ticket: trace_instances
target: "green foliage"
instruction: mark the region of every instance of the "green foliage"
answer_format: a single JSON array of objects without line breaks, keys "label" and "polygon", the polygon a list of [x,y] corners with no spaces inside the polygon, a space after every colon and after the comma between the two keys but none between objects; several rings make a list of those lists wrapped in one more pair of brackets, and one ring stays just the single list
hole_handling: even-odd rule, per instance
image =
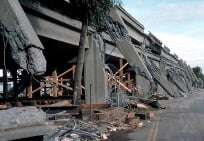
[{"label": "green foliage", "polygon": [[121,5],[121,1],[117,0],[101,0],[101,1],[99,0],[100,2],[97,7],[95,11],[91,20],[91,23],[90,23],[92,26],[93,27],[98,31],[100,30],[104,30],[103,29],[105,25],[105,23],[104,23],[106,19],[111,8],[116,6]]},{"label": "green foliage", "polygon": [[119,0],[70,0],[70,2],[74,10],[73,12],[74,16],[78,18],[84,22],[85,20],[90,26],[95,27],[96,31],[104,27],[103,26],[104,18],[107,17],[108,14],[111,8],[117,5],[121,5],[121,1]]},{"label": "green foliage", "polygon": [[197,78],[201,78],[204,82],[204,73],[203,75],[201,67],[198,66],[193,68],[192,67],[193,71],[197,77]]}]

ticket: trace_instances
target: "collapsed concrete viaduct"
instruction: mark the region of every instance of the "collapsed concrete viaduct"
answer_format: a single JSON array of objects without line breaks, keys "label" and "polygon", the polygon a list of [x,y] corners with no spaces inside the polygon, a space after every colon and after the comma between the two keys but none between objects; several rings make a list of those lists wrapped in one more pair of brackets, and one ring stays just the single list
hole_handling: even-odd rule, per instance
[{"label": "collapsed concrete viaduct", "polygon": [[[196,86],[198,81],[191,69],[184,61],[179,59],[176,55],[171,54],[169,49],[163,45],[161,41],[151,33],[148,34],[144,33],[144,26],[134,18],[121,7],[118,7],[111,10],[110,16],[124,27],[130,41],[122,40],[115,42],[108,33],[97,34],[90,30],[87,44],[82,91],[82,98],[84,98],[86,103],[94,103],[99,104],[107,102],[110,98],[111,94],[117,92],[130,94],[134,94],[139,96],[148,97],[154,94],[159,94],[168,95],[172,97],[183,96],[191,91],[192,87]],[[77,57],[78,48],[81,29],[81,22],[77,20],[73,19],[69,16],[69,3],[65,1],[56,2],[48,0],[1,0],[0,11],[6,13],[0,15],[0,21],[10,32],[20,30],[24,37],[24,45],[23,50],[28,47],[31,53],[37,53],[38,55],[32,56],[33,64],[38,66],[30,69],[29,64],[22,66],[24,58],[20,58],[21,62],[16,62],[18,65],[14,68],[13,62],[7,62],[9,71],[13,69],[11,81],[14,82],[14,88],[16,88],[23,78],[17,75],[17,70],[23,69],[35,74],[40,74],[44,71],[43,75],[44,79],[36,82],[36,77],[28,79],[29,83],[26,92],[23,91],[24,96],[31,98],[38,96],[48,95],[52,97],[68,96],[72,96],[72,85],[74,78],[74,73]],[[1,44],[1,69],[5,67],[3,60],[3,44]],[[7,89],[5,80],[8,80],[5,75],[8,70],[5,70],[4,77],[1,79],[4,84],[4,89]],[[47,63],[43,60],[42,51]],[[13,46],[21,48],[18,45],[12,44]],[[0,32],[2,37],[4,32]],[[24,52],[29,54],[29,50]],[[44,66],[46,66],[46,72]]]}]

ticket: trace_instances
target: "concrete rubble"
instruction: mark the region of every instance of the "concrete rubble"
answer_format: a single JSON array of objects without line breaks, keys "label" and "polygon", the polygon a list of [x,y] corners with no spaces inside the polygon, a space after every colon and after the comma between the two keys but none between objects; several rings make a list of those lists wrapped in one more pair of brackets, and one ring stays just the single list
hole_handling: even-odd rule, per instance
[{"label": "concrete rubble", "polygon": [[[50,136],[48,138],[49,141],[61,141],[72,140],[76,141],[79,140],[86,141],[107,140],[112,133],[117,131],[124,130],[139,128],[141,128],[144,126],[142,121],[141,121],[139,117],[136,116],[134,112],[126,112],[122,111],[125,109],[116,109],[118,108],[111,110],[100,111],[102,115],[103,114],[99,120],[93,120],[92,122],[88,121],[83,121],[76,119],[67,119],[65,124],[60,126],[56,132]],[[113,114],[117,112],[120,112],[116,114]],[[100,115],[95,115],[96,117]],[[116,115],[120,115],[120,117],[118,116]]]},{"label": "concrete rubble", "polygon": [[15,107],[7,110],[1,110],[0,113],[0,135],[1,141],[15,140],[27,138],[31,138],[35,139],[42,140],[44,136],[46,136],[55,131],[56,128],[53,126],[48,126],[47,122],[46,121],[46,113],[41,110],[42,109],[38,109],[35,107]]},{"label": "concrete rubble", "polygon": [[[62,115],[60,116],[55,116],[58,117],[50,120],[51,124],[52,122],[59,127],[58,128],[55,133],[48,136],[47,140],[52,141],[76,141],[80,140],[84,141],[107,140],[114,132],[118,132],[122,130],[128,130],[145,127],[150,122],[155,119],[154,110],[161,108],[163,109],[159,103],[155,103],[158,98],[154,98],[154,100],[150,100],[139,98],[133,97],[129,97],[131,100],[128,101],[126,106],[120,104],[115,107],[109,107],[111,106],[106,107],[95,105],[97,106],[92,105],[91,112],[89,105],[85,105],[80,108],[82,114],[83,120],[75,118],[72,116],[66,117],[66,111],[62,112],[58,114],[58,112],[52,115]],[[133,104],[133,99],[135,99]]]},{"label": "concrete rubble", "polygon": [[29,107],[15,108],[16,107],[7,110],[4,110],[0,111],[0,130],[6,130],[10,128],[15,128],[19,127],[28,126],[39,124],[43,124],[44,123],[46,118],[46,114],[41,110],[36,108],[37,107]]}]

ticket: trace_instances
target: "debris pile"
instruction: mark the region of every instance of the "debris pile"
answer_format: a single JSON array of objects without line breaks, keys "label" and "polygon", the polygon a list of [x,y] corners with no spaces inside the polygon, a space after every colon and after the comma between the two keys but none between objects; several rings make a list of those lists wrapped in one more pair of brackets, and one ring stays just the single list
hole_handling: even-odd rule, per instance
[{"label": "debris pile", "polygon": [[37,107],[16,107],[6,110],[1,110],[0,113],[0,130],[5,130],[20,127],[31,126],[35,125],[44,124],[45,122],[46,116],[46,112],[45,114],[42,110],[35,108]]},{"label": "debris pile", "polygon": [[[64,117],[64,119],[60,121],[59,119],[55,121],[55,118],[54,121],[55,125],[57,123],[58,128],[56,132],[50,136],[49,136],[48,140],[51,141],[88,141],[107,140],[108,138],[111,134],[113,132],[138,128],[143,128],[141,127],[145,126],[143,121],[141,120],[149,120],[153,118],[154,116],[153,112],[150,112],[149,106],[140,102],[140,103],[136,104],[141,108],[137,108],[137,110],[132,110],[121,107],[117,107],[101,108],[97,109],[97,108],[92,109],[92,113],[88,112],[88,109],[86,112],[82,112],[82,116],[86,116],[85,120],[82,120],[71,117],[67,118],[68,117]],[[90,118],[90,114],[92,115]],[[87,106],[82,106],[85,107]]]},{"label": "debris pile", "polygon": [[92,122],[85,122],[80,120],[74,119],[69,119],[65,125],[61,127],[59,127],[57,131],[51,136],[49,137],[49,141],[86,141],[95,141],[103,139],[107,139],[107,137],[106,133],[111,130],[111,126],[107,126],[103,124],[103,127],[99,127],[96,123]]}]

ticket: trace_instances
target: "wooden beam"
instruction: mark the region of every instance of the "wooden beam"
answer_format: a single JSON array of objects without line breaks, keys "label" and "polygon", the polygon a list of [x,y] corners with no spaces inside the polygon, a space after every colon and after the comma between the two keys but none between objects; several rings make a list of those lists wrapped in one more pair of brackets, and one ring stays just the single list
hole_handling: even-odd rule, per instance
[{"label": "wooden beam", "polygon": [[[45,82],[51,83],[49,82],[54,83],[54,87],[53,87],[55,90],[53,90],[51,96],[55,96],[53,94],[55,93],[56,95],[56,89],[55,88],[59,89],[58,88],[58,86],[60,86],[64,88],[69,90],[73,90],[73,89],[67,86],[63,85],[63,80],[67,80],[60,77],[62,77],[67,74],[71,72],[72,72],[73,77],[72,75],[73,79],[74,77],[74,76],[76,65],[73,65],[73,66],[64,72],[60,74],[57,76],[56,77],[56,72],[53,71],[54,76],[53,74],[53,76],[45,77],[49,80]],[[32,90],[32,94],[35,93],[40,90],[46,86],[46,84],[44,84],[42,85],[33,91]]]},{"label": "wooden beam", "polygon": [[57,82],[57,84],[54,80],[50,79],[47,81],[50,83],[54,83],[52,84],[59,87],[60,86],[66,89],[74,91],[73,90],[72,88],[65,85]]},{"label": "wooden beam", "polygon": [[114,75],[115,76],[121,71],[129,64],[127,63],[121,67]]},{"label": "wooden beam", "polygon": [[133,91],[130,89],[126,86],[124,85],[126,84],[124,84],[118,80],[113,76],[112,77],[109,73],[110,78],[109,81],[112,80],[113,80],[119,84],[119,86],[120,86],[124,89],[131,93]]},{"label": "wooden beam", "polygon": [[[58,92],[58,96],[62,96],[63,94],[63,88],[61,87],[59,88],[57,89],[59,89]],[[63,78],[60,78],[59,80],[59,84],[63,85]]]},{"label": "wooden beam", "polygon": [[46,84],[43,84],[43,85],[39,87],[33,91],[32,90],[32,94],[33,94],[40,90],[46,86]]},{"label": "wooden beam", "polygon": [[[57,83],[53,80],[48,78],[49,79],[45,82],[50,83],[54,83],[52,84],[56,86],[57,85],[62,87],[68,90],[74,91],[73,90],[72,88],[60,83],[56,84]],[[31,92],[34,93],[35,93],[40,90],[46,86],[46,84],[44,84],[42,85],[33,91]],[[52,96],[53,96],[53,95],[52,94]]]},{"label": "wooden beam", "polygon": [[126,90],[131,93],[133,91],[124,85],[126,84],[124,84],[118,80],[115,81],[120,85],[120,86]]},{"label": "wooden beam", "polygon": [[52,74],[53,76],[53,83],[54,81],[56,85],[53,86],[53,92],[52,90],[53,97],[57,97],[58,95],[58,79],[57,72],[55,69]]},{"label": "wooden beam", "polygon": [[68,73],[73,71],[74,70],[76,66],[74,64],[71,68],[64,72],[59,75],[58,74],[58,78],[62,77]]}]

